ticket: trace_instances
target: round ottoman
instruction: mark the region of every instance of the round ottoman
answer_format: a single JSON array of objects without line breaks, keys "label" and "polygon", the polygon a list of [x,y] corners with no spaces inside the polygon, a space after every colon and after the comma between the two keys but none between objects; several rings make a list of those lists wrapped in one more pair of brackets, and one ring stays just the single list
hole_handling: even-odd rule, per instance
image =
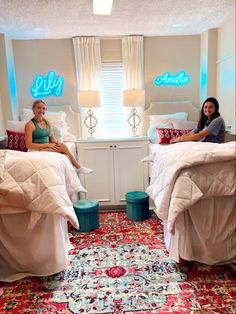
[{"label": "round ottoman", "polygon": [[99,204],[97,200],[81,199],[83,200],[78,200],[73,203],[73,206],[79,222],[79,231],[82,232],[89,232],[95,230],[99,227],[99,214],[98,212],[99,208]]},{"label": "round ottoman", "polygon": [[126,214],[128,218],[137,221],[142,221],[149,218],[149,197],[147,193],[146,192],[138,191],[134,191],[126,193],[125,198],[126,196]]}]

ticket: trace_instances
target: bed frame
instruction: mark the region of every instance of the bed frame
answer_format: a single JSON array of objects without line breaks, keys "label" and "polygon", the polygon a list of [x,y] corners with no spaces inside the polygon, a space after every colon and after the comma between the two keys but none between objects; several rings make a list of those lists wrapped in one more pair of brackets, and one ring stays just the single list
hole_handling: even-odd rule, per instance
[{"label": "bed frame", "polygon": [[188,120],[191,121],[198,121],[199,117],[200,109],[195,107],[192,102],[193,101],[186,100],[184,101],[167,101],[155,102],[151,102],[148,108],[144,110],[142,117],[142,134],[146,136],[149,125],[149,116],[152,115],[161,115],[174,113],[179,112],[187,112],[188,114]]}]

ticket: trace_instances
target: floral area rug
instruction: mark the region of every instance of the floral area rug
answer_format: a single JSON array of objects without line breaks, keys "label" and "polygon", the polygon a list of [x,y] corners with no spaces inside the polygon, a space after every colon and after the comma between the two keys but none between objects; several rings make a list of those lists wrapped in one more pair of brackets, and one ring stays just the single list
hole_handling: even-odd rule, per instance
[{"label": "floral area rug", "polygon": [[191,313],[236,313],[236,279],[235,265],[221,266],[208,266],[198,263],[191,263],[184,267],[180,267],[169,258],[163,242],[163,227],[154,213],[149,219],[142,222],[135,222],[128,219],[124,212],[101,212],[100,217],[100,228],[93,232],[87,233],[81,233],[70,227],[71,241],[75,247],[70,252],[70,264],[66,270],[54,276],[38,278],[28,278],[12,283],[0,283],[4,293],[0,298],[0,314],[22,314],[26,313],[35,314],[61,313],[66,314],[72,313],[77,314],[83,313],[94,314],[116,314]]}]

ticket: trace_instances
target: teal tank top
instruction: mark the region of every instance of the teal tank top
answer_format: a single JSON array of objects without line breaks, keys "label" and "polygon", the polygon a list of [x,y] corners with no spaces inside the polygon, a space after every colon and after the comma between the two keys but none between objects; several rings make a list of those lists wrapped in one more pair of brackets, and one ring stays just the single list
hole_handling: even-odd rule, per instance
[{"label": "teal tank top", "polygon": [[35,129],[32,134],[32,142],[35,143],[49,143],[49,128],[40,128],[36,121],[33,119],[30,120],[34,123],[35,127]]}]

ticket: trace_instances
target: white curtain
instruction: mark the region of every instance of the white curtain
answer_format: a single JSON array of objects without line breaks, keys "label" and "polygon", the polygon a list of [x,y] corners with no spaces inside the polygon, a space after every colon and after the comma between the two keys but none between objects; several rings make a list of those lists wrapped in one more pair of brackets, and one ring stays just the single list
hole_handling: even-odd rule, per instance
[{"label": "white curtain", "polygon": [[[136,89],[143,89],[143,50],[143,36],[127,36],[122,39],[122,58],[124,67],[125,77],[125,89],[129,90]],[[138,116],[142,117],[143,107],[136,107],[137,112]],[[131,118],[130,111],[128,111],[126,107],[126,120]],[[140,123],[137,129],[137,134],[141,134],[142,124]],[[129,132],[130,127],[127,123],[126,128],[127,126],[126,132]]]},{"label": "white curtain", "polygon": [[100,39],[96,37],[77,37],[73,39],[73,43],[75,59],[76,67],[77,78],[78,90],[100,90],[99,84],[99,80],[101,68],[101,60],[100,43]]},{"label": "white curtain", "polygon": [[125,89],[143,89],[143,36],[128,36],[123,38],[122,39],[122,56],[125,74]]}]

